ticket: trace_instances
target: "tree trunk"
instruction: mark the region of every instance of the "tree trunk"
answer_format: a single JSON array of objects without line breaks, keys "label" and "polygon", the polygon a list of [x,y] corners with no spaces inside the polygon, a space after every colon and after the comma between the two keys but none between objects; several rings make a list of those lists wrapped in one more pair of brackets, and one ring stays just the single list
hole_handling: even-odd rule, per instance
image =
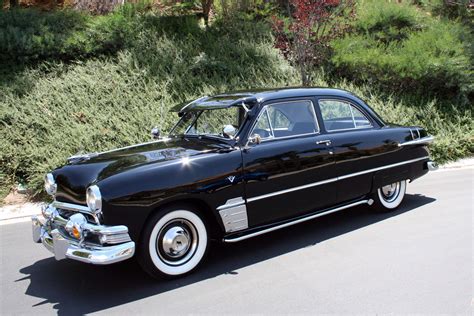
[{"label": "tree trunk", "polygon": [[201,0],[201,3],[203,12],[203,17],[205,21],[206,27],[208,24],[209,20],[209,16],[210,12],[213,2],[213,0]]},{"label": "tree trunk", "polygon": [[17,7],[19,3],[19,0],[10,0],[9,3],[9,7],[12,8]]}]

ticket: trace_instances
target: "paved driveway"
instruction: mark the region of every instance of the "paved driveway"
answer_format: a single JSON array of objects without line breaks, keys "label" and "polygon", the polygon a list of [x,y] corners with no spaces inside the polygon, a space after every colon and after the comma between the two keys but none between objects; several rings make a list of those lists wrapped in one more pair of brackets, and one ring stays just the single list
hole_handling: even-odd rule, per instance
[{"label": "paved driveway", "polygon": [[204,266],[193,274],[179,280],[156,282],[147,277],[133,260],[106,267],[91,266],[71,261],[56,262],[42,246],[32,243],[29,223],[23,223],[0,226],[0,314],[59,314],[69,315],[89,313],[126,314],[213,314],[232,313],[237,314],[260,313],[270,314],[317,313],[357,314],[390,313],[425,313],[473,314],[473,184],[474,168],[433,172],[409,185],[403,207],[391,214],[372,214],[366,206],[348,210],[236,244],[214,245],[211,254]]}]

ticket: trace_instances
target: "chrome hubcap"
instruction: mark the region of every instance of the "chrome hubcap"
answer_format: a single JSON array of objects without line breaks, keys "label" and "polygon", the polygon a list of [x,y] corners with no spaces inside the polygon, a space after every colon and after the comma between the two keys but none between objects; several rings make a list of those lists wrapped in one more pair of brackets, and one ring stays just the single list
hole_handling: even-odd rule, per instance
[{"label": "chrome hubcap", "polygon": [[157,252],[161,260],[168,265],[177,266],[185,263],[191,259],[195,253],[198,243],[198,236],[197,231],[193,224],[189,221],[184,219],[173,219],[163,226],[158,235],[156,244]]},{"label": "chrome hubcap", "polygon": [[165,232],[164,236],[162,240],[162,246],[165,253],[171,257],[175,258],[179,257],[189,249],[190,243],[190,238],[187,231],[183,227],[179,226],[174,226]]},{"label": "chrome hubcap", "polygon": [[382,197],[385,201],[389,202],[393,202],[398,196],[400,192],[400,182],[397,182],[392,184],[384,186],[381,189]]}]

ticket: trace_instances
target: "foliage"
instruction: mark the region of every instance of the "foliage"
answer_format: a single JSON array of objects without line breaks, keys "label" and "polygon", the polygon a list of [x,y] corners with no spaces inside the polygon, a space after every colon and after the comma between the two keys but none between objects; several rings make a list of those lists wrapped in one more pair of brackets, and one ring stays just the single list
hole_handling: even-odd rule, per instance
[{"label": "foliage", "polygon": [[34,9],[0,11],[0,61],[25,62],[48,59],[57,59],[66,60],[83,57],[113,53],[122,48],[129,28],[128,22],[122,14],[116,13],[107,16],[93,17],[73,11],[65,10],[51,12],[42,12]]},{"label": "foliage", "polygon": [[310,84],[310,79],[307,75],[310,68],[321,65],[328,55],[329,43],[336,38],[342,36],[348,29],[350,19],[354,17],[354,10],[355,4],[353,0],[324,0],[320,1],[312,0],[289,0],[290,6],[290,11],[287,18],[277,17],[273,17],[273,28],[276,36],[275,45],[299,70],[301,75],[302,86],[306,86]]},{"label": "foliage", "polygon": [[469,23],[472,25],[474,24],[473,20],[474,16],[474,5],[472,0],[432,0],[426,6],[436,15],[443,16],[447,17],[451,19],[459,19],[464,22]]},{"label": "foliage", "polygon": [[67,157],[76,153],[98,151],[148,141],[150,128],[157,125],[164,131],[168,131],[178,118],[168,112],[171,106],[204,95],[209,95],[224,91],[273,86],[293,85],[297,80],[296,74],[272,46],[271,30],[263,23],[232,21],[217,22],[205,29],[200,27],[195,17],[162,17],[149,13],[128,18],[134,27],[133,37],[127,38],[124,48],[115,55],[76,61],[68,63],[50,62],[28,67],[11,65],[2,71],[9,74],[8,79],[0,79],[0,127],[1,131],[0,148],[0,174],[4,174],[6,185],[11,186],[16,182],[26,182],[37,192],[41,191],[44,173],[64,163]]},{"label": "foliage", "polygon": [[427,14],[418,10],[414,7],[405,3],[400,4],[383,1],[366,0],[359,5],[359,17],[355,24],[356,32],[333,42],[334,54],[332,60],[337,70],[337,74],[353,80],[377,85],[400,93],[421,94],[430,94],[445,97],[451,97],[458,96],[459,102],[468,103],[467,99],[473,92],[474,84],[471,63],[465,42],[461,38],[466,35],[466,30],[461,24],[441,19],[432,18]]},{"label": "foliage", "polygon": [[[151,127],[158,125],[162,131],[168,132],[177,118],[169,112],[171,106],[200,96],[241,89],[295,85],[299,82],[298,74],[273,47],[274,41],[270,27],[263,19],[250,17],[243,20],[229,18],[217,19],[207,27],[202,27],[195,16],[162,16],[142,7],[124,5],[112,14],[96,17],[68,11],[40,12],[32,10],[13,10],[0,13],[0,194],[17,183],[26,183],[37,192],[41,191],[43,174],[64,163],[67,156],[82,152],[99,151],[147,141]],[[399,124],[421,125],[437,137],[432,150],[432,157],[440,163],[474,153],[474,131],[472,109],[453,102],[426,96],[402,94],[410,90],[398,79],[401,73],[416,87],[422,82],[429,88],[441,81],[450,86],[458,85],[466,69],[465,57],[457,32],[462,32],[462,26],[440,19],[438,31],[430,24],[437,22],[420,12],[407,9],[402,5],[385,12],[374,3],[382,19],[366,10],[360,10],[360,18],[354,24],[357,32],[349,37],[354,42],[343,45],[347,39],[335,41],[335,62],[339,62],[338,71],[350,78],[363,79],[363,85],[337,80],[333,73],[322,75],[318,68],[310,69],[314,85],[339,87],[353,92],[367,101],[385,120]],[[375,88],[379,81],[400,92],[392,95]],[[371,76],[360,73],[353,63],[367,70]],[[355,60],[349,61],[340,56],[344,53]]]}]

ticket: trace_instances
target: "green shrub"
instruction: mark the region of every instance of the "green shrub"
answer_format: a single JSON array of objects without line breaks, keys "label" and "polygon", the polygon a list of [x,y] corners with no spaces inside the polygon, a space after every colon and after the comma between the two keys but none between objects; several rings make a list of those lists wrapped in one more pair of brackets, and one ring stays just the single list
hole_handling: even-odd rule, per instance
[{"label": "green shrub", "polygon": [[332,61],[337,70],[339,75],[361,82],[369,82],[398,93],[425,94],[444,96],[462,96],[466,104],[466,96],[472,93],[474,85],[471,63],[466,45],[461,39],[467,33],[462,25],[450,21],[434,19],[412,6],[405,3],[400,4],[382,1],[365,1],[360,4],[360,14],[356,23],[356,32],[344,38],[333,42],[334,53]]},{"label": "green shrub", "polygon": [[130,27],[129,20],[119,12],[105,16],[95,17],[68,10],[45,12],[33,9],[18,9],[12,10],[0,11],[0,62],[10,61],[15,62],[28,62],[49,59],[58,59],[67,60],[96,55],[114,53],[123,47],[124,40]]},{"label": "green shrub", "polygon": [[[298,75],[272,46],[273,40],[268,25],[262,22],[233,20],[217,21],[208,28],[203,28],[195,17],[163,17],[147,11],[139,11],[127,6],[110,15],[98,17],[85,16],[67,12],[56,12],[59,16],[71,14],[71,20],[54,17],[65,23],[72,21],[68,28],[71,32],[59,27],[53,31],[47,27],[42,28],[42,35],[51,33],[52,41],[45,46],[31,46],[10,40],[8,45],[1,41],[2,48],[16,42],[8,52],[9,63],[0,63],[0,194],[12,187],[14,183],[28,183],[31,189],[41,192],[43,175],[50,170],[63,164],[68,156],[81,152],[100,151],[149,140],[150,128],[157,125],[165,132],[169,131],[177,116],[168,112],[171,106],[201,96],[230,90],[297,85],[299,81]],[[373,84],[356,85],[335,80],[330,84],[320,76],[314,85],[339,87],[352,91],[368,101],[387,121],[402,124],[417,124],[425,127],[438,138],[432,149],[433,158],[441,162],[462,157],[473,153],[473,122],[471,109],[458,109],[451,103],[430,98],[405,99],[400,96],[392,97],[377,92]],[[428,25],[414,35],[410,33],[414,26],[421,25],[417,22],[409,27],[409,35],[402,43],[412,43],[403,47],[416,60],[418,42],[426,42],[416,36],[425,36],[435,43],[436,50],[427,49],[431,53],[422,58],[439,58],[438,63],[453,63],[452,68],[465,61],[452,52],[452,59],[445,59],[446,49],[440,44],[436,44],[437,38],[453,47],[458,47],[454,34],[451,40],[443,30],[438,36]],[[361,67],[365,67],[386,82],[390,80],[370,59],[378,59],[385,48],[375,40],[359,34],[346,54],[360,57]],[[395,64],[408,63],[402,53],[386,57],[384,69],[389,73],[394,66],[397,73],[413,71]],[[18,18],[21,14],[14,11],[9,17],[8,28],[27,30],[27,18]],[[53,19],[54,14],[23,10],[26,15],[33,15],[32,20]],[[30,64],[11,62],[16,53],[18,60],[36,61]],[[412,68],[421,67],[416,73],[422,72],[425,66],[412,61]],[[58,57],[68,56],[68,62],[56,61]],[[35,31],[26,31],[26,38],[32,38]],[[13,34],[0,29],[0,35]],[[0,24],[5,15],[0,11]],[[446,78],[446,73],[440,73],[439,77]],[[350,70],[357,75],[357,67]],[[392,61],[395,55],[400,60]],[[395,45],[394,50],[403,48]],[[450,80],[457,81],[454,75]]]},{"label": "green shrub", "polygon": [[424,15],[405,3],[400,4],[382,1],[366,1],[359,4],[357,9],[358,15],[355,24],[356,29],[361,33],[374,38],[379,41],[386,43],[397,40],[402,40],[407,37],[409,32],[419,30],[423,28]]},{"label": "green shrub", "polygon": [[458,104],[432,98],[426,98],[409,96],[405,96],[397,94],[388,94],[375,89],[373,85],[367,84],[355,84],[344,80],[340,81],[333,81],[329,82],[320,76],[314,83],[318,86],[330,86],[351,91],[366,102],[382,117],[385,122],[408,126],[415,125],[423,127],[428,131],[428,133],[435,136],[435,142],[430,145],[430,154],[433,159],[439,163],[455,160],[464,157],[474,154],[474,124],[473,109],[470,107],[460,108]]},{"label": "green shrub", "polygon": [[[126,48],[111,56],[68,63],[50,63],[30,68],[8,69],[10,79],[0,89],[0,119],[0,174],[5,174],[5,182],[10,186],[16,182],[26,182],[37,192],[41,191],[44,173],[64,163],[67,157],[79,152],[99,151],[149,140],[149,130],[157,124],[165,133],[177,120],[176,114],[169,114],[170,107],[187,100],[224,91],[296,84],[297,76],[273,47],[270,32],[265,24],[258,23],[234,21],[231,26],[219,22],[206,29],[200,29],[197,19],[185,18],[163,18],[150,14],[134,18],[137,26],[135,35],[127,40]],[[188,28],[190,32],[179,32]]]}]

